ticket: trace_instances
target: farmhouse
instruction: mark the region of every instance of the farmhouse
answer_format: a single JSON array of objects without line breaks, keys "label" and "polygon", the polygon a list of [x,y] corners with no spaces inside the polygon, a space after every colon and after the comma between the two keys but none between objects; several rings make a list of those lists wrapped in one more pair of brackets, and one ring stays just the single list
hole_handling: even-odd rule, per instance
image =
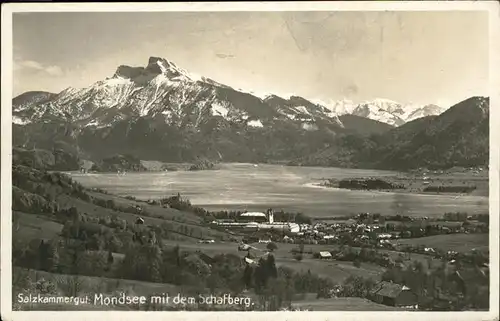
[{"label": "farmhouse", "polygon": [[320,258],[323,259],[331,259],[332,257],[331,253],[327,251],[320,251],[319,254]]},{"label": "farmhouse", "polygon": [[245,256],[244,260],[246,264],[251,265],[257,265],[257,263],[255,262],[256,261],[250,258],[246,257]]},{"label": "farmhouse", "polygon": [[388,239],[392,238],[392,235],[387,233],[381,233],[377,235],[377,239]]},{"label": "farmhouse", "polygon": [[416,294],[409,288],[403,285],[399,284],[382,281],[375,286],[374,290],[371,291],[370,295],[372,300],[378,303],[390,306],[401,307],[415,307],[418,303],[418,299]]}]

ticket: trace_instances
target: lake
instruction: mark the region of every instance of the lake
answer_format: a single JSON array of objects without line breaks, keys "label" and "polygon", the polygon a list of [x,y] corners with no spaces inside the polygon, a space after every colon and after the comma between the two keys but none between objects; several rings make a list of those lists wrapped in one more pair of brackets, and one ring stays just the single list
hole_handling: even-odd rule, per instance
[{"label": "lake", "polygon": [[397,172],[373,170],[309,167],[297,167],[262,164],[221,164],[219,170],[130,173],[122,176],[113,173],[93,174],[70,173],[74,179],[88,187],[97,187],[122,196],[130,195],[142,199],[157,199],[179,193],[191,200],[192,204],[211,210],[235,210],[262,211],[269,208],[294,212],[301,212],[312,217],[322,217],[337,216],[364,212],[388,214],[403,214],[417,216],[441,216],[444,212],[463,211],[471,214],[488,212],[488,197],[480,196],[436,195],[426,195],[369,191],[353,191],[313,186],[326,178],[346,178],[376,176],[394,176]]}]

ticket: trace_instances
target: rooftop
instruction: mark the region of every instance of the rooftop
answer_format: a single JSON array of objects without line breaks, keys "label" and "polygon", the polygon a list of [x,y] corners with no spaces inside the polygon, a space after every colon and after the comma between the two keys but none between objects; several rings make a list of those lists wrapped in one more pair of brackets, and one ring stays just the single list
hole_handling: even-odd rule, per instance
[{"label": "rooftop", "polygon": [[319,253],[321,257],[330,257],[332,256],[330,252],[326,251],[320,251]]},{"label": "rooftop", "polygon": [[243,213],[239,216],[243,216],[260,217],[266,217],[266,214],[265,214],[261,212],[245,212],[247,213]]},{"label": "rooftop", "polygon": [[372,290],[372,294],[376,294],[387,297],[394,298],[398,296],[402,291],[410,290],[410,288],[400,284],[382,281],[375,286],[374,290]]}]

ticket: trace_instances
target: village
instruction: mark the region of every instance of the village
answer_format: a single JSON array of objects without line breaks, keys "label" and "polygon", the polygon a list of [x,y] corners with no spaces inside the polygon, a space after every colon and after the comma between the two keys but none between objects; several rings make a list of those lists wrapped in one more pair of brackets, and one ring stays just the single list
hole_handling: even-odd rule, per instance
[{"label": "village", "polygon": [[[488,258],[475,249],[466,253],[432,246],[406,244],[401,240],[413,240],[436,236],[449,236],[488,233],[488,215],[468,215],[464,213],[446,213],[440,218],[396,216],[384,217],[379,214],[364,213],[328,221],[315,221],[310,224],[283,222],[275,222],[272,208],[264,212],[243,212],[235,219],[221,219],[211,222],[212,226],[243,238],[233,238],[233,242],[239,242],[238,250],[248,252],[243,261],[250,265],[257,265],[257,259],[272,252],[279,246],[297,244],[289,250],[297,261],[302,261],[306,254],[310,254],[311,259],[336,262],[349,261],[358,267],[363,262],[380,266],[388,269],[395,268],[404,270],[403,257],[408,260],[412,253],[440,261],[451,267],[470,264],[478,266],[470,279],[478,278],[482,282],[486,279],[489,269]],[[407,285],[380,280],[365,297],[379,304],[407,309],[418,309],[418,295]],[[465,281],[457,268],[457,278],[462,285]],[[332,288],[326,297],[336,297],[336,290]],[[202,243],[216,243],[216,240],[203,240]],[[264,251],[257,244],[266,244]],[[264,252],[262,256],[255,252]]]},{"label": "village", "polygon": [[331,221],[316,221],[311,224],[274,221],[274,211],[270,208],[266,213],[256,212],[243,212],[235,219],[224,219],[214,220],[210,225],[230,231],[238,231],[249,236],[245,239],[261,242],[301,243],[306,244],[342,244],[354,246],[363,246],[394,249],[397,247],[397,240],[423,237],[436,235],[460,233],[465,234],[488,232],[487,215],[477,215],[469,216],[465,213],[445,213],[442,218],[430,219],[426,217],[417,218],[404,216],[384,217],[379,214],[364,213]]}]

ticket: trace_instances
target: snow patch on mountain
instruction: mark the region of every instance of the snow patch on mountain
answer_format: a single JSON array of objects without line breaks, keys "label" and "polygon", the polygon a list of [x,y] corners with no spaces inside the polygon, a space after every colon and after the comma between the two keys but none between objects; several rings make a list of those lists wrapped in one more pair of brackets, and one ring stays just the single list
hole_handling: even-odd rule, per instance
[{"label": "snow patch on mountain", "polygon": [[156,62],[159,67],[160,68],[162,73],[166,73],[167,71],[167,67],[164,66],[164,62],[159,60]]},{"label": "snow patch on mountain", "polygon": [[168,74],[169,71],[172,71],[178,74],[178,76],[173,78],[173,79],[182,80],[187,80],[196,82],[197,81],[201,81],[204,79],[201,76],[191,73],[184,69],[179,67],[174,63],[165,59],[160,59],[156,61],[156,62],[160,68],[163,75],[164,74]]},{"label": "snow patch on mountain", "polygon": [[285,113],[283,112],[284,115],[288,118],[292,120],[295,120],[297,118],[297,114],[289,113]]},{"label": "snow patch on mountain", "polygon": [[434,105],[428,105],[421,107],[417,108],[405,115],[405,122],[409,122],[422,117],[438,115],[444,112],[445,110],[444,108]]},{"label": "snow patch on mountain", "polygon": [[229,110],[225,107],[220,104],[221,103],[216,102],[212,104],[212,108],[211,108],[213,116],[214,115],[216,115],[221,116],[225,118],[228,116],[229,112]]},{"label": "snow patch on mountain", "polygon": [[353,102],[352,100],[343,99],[341,100],[336,101],[330,100],[329,102],[325,102],[321,100],[314,100],[313,102],[325,107],[326,109],[330,111],[329,114],[333,116],[334,115],[340,116],[346,114],[352,114],[354,110],[358,105]]},{"label": "snow patch on mountain", "polygon": [[170,80],[164,73],[160,74],[151,80],[151,83],[157,86],[157,88],[161,86],[162,85],[173,85],[174,83],[170,81]]},{"label": "snow patch on mountain", "polygon": [[311,115],[311,114],[307,109],[305,106],[300,106],[293,108],[301,113],[309,115]]},{"label": "snow patch on mountain", "polygon": [[105,86],[111,86],[109,87],[116,86],[125,85],[129,85],[131,84],[131,80],[126,78],[118,77],[114,78],[110,78],[104,81],[103,84]]},{"label": "snow patch on mountain", "polygon": [[240,88],[241,89],[237,89],[241,92],[245,92],[250,94],[256,97],[262,99],[260,100],[264,100],[272,95],[271,93],[255,91],[251,90],[244,90]]},{"label": "snow patch on mountain", "polygon": [[352,114],[356,116],[359,116],[386,123],[393,126],[399,126],[405,123],[403,119],[398,116],[391,113],[385,109],[375,103],[369,102],[361,104],[355,108]]},{"label": "snow patch on mountain", "polygon": [[252,121],[248,121],[247,125],[251,127],[255,127],[260,128],[264,127],[261,121],[259,120],[250,120]]},{"label": "snow patch on mountain", "polygon": [[99,127],[99,123],[98,120],[94,120],[90,122],[85,125],[84,127]]},{"label": "snow patch on mountain", "polygon": [[31,123],[31,121],[27,119],[23,119],[17,116],[13,115],[12,116],[12,121],[14,124],[21,125],[25,125]]},{"label": "snow patch on mountain", "polygon": [[301,128],[308,131],[315,131],[319,129],[317,125],[313,123],[305,122],[301,124]]}]

